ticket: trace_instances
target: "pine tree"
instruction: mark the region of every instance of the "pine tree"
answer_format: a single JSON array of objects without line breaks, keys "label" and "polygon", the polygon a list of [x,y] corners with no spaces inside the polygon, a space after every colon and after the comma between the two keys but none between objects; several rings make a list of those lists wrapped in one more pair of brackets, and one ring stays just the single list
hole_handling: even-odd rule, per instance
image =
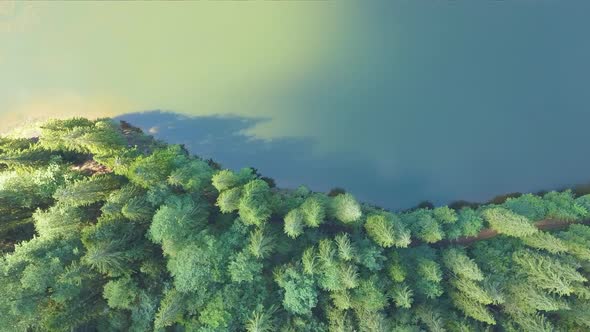
[{"label": "pine tree", "polygon": [[292,210],[285,216],[284,225],[284,233],[288,235],[291,238],[296,238],[302,234],[303,234],[304,228],[303,230],[304,224],[304,214],[299,208]]},{"label": "pine tree", "polygon": [[385,248],[391,247],[395,244],[396,238],[396,233],[394,229],[393,220],[382,215],[371,215],[367,217],[367,220],[364,226],[368,234],[376,243]]},{"label": "pine tree", "polygon": [[303,214],[305,223],[308,227],[318,227],[324,222],[325,216],[325,209],[323,200],[316,196],[313,196],[306,199],[303,203],[300,208]]},{"label": "pine tree", "polygon": [[266,258],[273,252],[274,248],[274,239],[270,236],[265,233],[263,228],[259,228],[254,231],[250,233],[250,238],[249,249],[252,255],[257,258],[262,259]]},{"label": "pine tree", "polygon": [[219,208],[222,213],[230,213],[238,210],[242,191],[240,187],[235,187],[237,188],[232,188],[224,191],[219,194],[216,204]]},{"label": "pine tree", "polygon": [[60,188],[55,191],[54,198],[64,204],[75,206],[80,206],[89,205],[96,202],[103,201],[115,190],[121,186],[122,181],[119,177],[110,175],[98,175],[92,177],[83,179],[76,182]]},{"label": "pine tree", "polygon": [[505,234],[509,236],[522,237],[533,235],[539,230],[525,217],[514,213],[506,209],[498,207],[494,208],[490,208],[483,211],[482,215],[486,221],[487,221],[491,228],[497,231],[501,234]]},{"label": "pine tree", "polygon": [[240,216],[243,222],[248,225],[253,225],[260,226],[270,218],[272,212],[270,202],[270,190],[267,183],[262,180],[257,179],[249,182],[243,187],[243,192],[238,207]]},{"label": "pine tree", "polygon": [[352,223],[360,219],[362,212],[360,206],[353,196],[347,193],[341,194],[333,198],[331,202],[331,215],[335,218],[342,222],[347,224]]},{"label": "pine tree", "polygon": [[513,254],[513,260],[519,267],[521,272],[526,276],[529,281],[539,288],[547,290],[549,293],[556,294],[561,296],[566,295],[570,295],[576,291],[576,287],[587,281],[587,279],[577,271],[576,267],[564,261],[559,261],[552,257],[528,250],[521,250]]}]

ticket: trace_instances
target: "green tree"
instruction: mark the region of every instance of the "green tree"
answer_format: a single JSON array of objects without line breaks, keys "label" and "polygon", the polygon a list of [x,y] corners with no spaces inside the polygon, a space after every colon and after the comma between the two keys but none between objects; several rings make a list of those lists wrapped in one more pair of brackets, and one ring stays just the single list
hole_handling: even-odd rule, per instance
[{"label": "green tree", "polygon": [[559,261],[555,258],[528,250],[521,250],[513,254],[513,260],[520,269],[520,272],[526,276],[529,281],[537,287],[544,289],[553,294],[562,295],[569,295],[575,292],[578,287],[583,287],[580,285],[588,280],[577,271],[576,267],[564,261]]},{"label": "green tree", "polygon": [[482,213],[483,218],[487,221],[491,228],[497,231],[498,233],[516,237],[523,237],[535,234],[539,230],[525,217],[514,213],[504,208],[498,207],[485,209]]},{"label": "green tree", "polygon": [[547,214],[547,207],[545,203],[541,197],[530,194],[526,194],[515,198],[508,198],[503,206],[515,213],[523,216],[531,220],[536,221],[544,219]]},{"label": "green tree", "polygon": [[301,211],[303,214],[305,224],[309,227],[319,227],[324,221],[325,217],[325,213],[324,200],[319,198],[318,196],[311,196],[305,200],[301,206]]},{"label": "green tree", "polygon": [[126,276],[107,282],[104,286],[103,296],[107,301],[108,305],[112,308],[127,309],[131,309],[135,301],[137,296],[138,288],[134,281],[128,276]]},{"label": "green tree", "polygon": [[253,256],[260,259],[264,259],[270,255],[274,249],[274,241],[273,237],[265,233],[263,228],[258,228],[250,233],[250,240],[248,248]]},{"label": "green tree", "polygon": [[219,208],[222,213],[230,213],[238,210],[242,191],[240,187],[235,187],[237,188],[232,188],[224,191],[219,194],[216,204]]},{"label": "green tree", "polygon": [[258,306],[252,313],[246,324],[246,332],[271,332],[276,330],[276,324],[273,315],[276,311],[276,307],[272,306],[268,309],[266,309],[262,306]]},{"label": "green tree", "polygon": [[149,188],[156,185],[167,182],[171,174],[181,166],[186,164],[187,160],[186,156],[181,152],[179,146],[171,146],[164,149],[158,149],[151,154],[146,156],[140,156],[132,162],[126,175],[133,182],[145,188]]},{"label": "green tree", "polygon": [[284,233],[291,238],[296,238],[302,234],[304,230],[304,214],[299,208],[292,210],[285,216],[284,223]]},{"label": "green tree", "polygon": [[463,236],[477,236],[483,227],[483,220],[479,214],[474,210],[470,208],[464,208],[459,211],[456,222],[452,224],[447,224],[445,230],[448,239],[456,239]]},{"label": "green tree", "polygon": [[385,215],[379,214],[375,214],[367,217],[364,227],[369,237],[382,247],[387,248],[394,246],[401,247],[407,247],[410,242],[410,237],[409,232],[402,226],[398,217],[391,214]]},{"label": "green tree", "polygon": [[251,282],[258,278],[261,272],[262,268],[262,264],[255,259],[251,254],[243,252],[239,252],[235,257],[230,263],[228,267],[228,271],[233,282],[241,283],[244,282]]},{"label": "green tree", "polygon": [[455,223],[458,219],[457,213],[453,210],[451,209],[447,206],[442,206],[444,207],[438,207],[434,209],[433,210],[433,217],[440,223],[447,224],[451,224]]},{"label": "green tree", "polygon": [[344,193],[337,196],[332,199],[330,209],[331,207],[331,215],[338,220],[342,222],[347,224],[355,222],[359,220],[362,214],[361,208],[360,206],[353,196],[348,193]]},{"label": "green tree", "polygon": [[270,198],[270,189],[265,181],[257,179],[249,182],[243,187],[243,192],[238,207],[240,216],[243,222],[248,225],[254,225],[259,226],[266,222],[270,217],[272,212]]},{"label": "green tree", "polygon": [[463,278],[471,280],[479,281],[483,280],[483,273],[473,259],[469,258],[464,251],[456,248],[452,248],[444,251],[442,256],[443,262],[451,272]]},{"label": "green tree", "polygon": [[196,200],[192,197],[185,195],[183,196],[174,196],[170,197],[166,204],[160,207],[153,216],[153,221],[149,229],[150,238],[156,243],[163,245],[165,251],[173,251],[189,241],[195,233],[204,228],[207,223],[208,213],[208,207],[207,203],[199,199]]},{"label": "green tree", "polygon": [[64,204],[74,206],[80,206],[89,205],[100,201],[104,201],[112,192],[120,187],[123,181],[119,177],[110,175],[98,175],[92,177],[83,179],[59,188],[55,191],[54,198]]},{"label": "green tree", "polygon": [[314,281],[293,267],[288,267],[275,276],[275,279],[278,285],[282,288],[284,296],[283,299],[283,305],[284,309],[294,314],[305,315],[309,314],[313,308],[317,305],[318,299],[317,290]]},{"label": "green tree", "polygon": [[212,178],[212,183],[215,188],[220,192],[236,187],[241,186],[254,179],[254,175],[251,168],[245,168],[236,173],[229,170],[222,170],[214,174]]},{"label": "green tree", "polygon": [[168,182],[172,185],[177,185],[188,191],[206,191],[211,185],[211,178],[214,170],[204,161],[198,159],[194,159],[187,162],[178,168],[171,172],[170,176],[168,178]]}]

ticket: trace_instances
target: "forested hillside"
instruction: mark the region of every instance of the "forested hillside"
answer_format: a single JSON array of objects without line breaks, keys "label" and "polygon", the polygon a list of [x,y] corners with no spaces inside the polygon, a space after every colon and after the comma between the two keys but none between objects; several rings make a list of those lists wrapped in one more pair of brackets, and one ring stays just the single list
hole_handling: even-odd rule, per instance
[{"label": "forested hillside", "polygon": [[358,202],[350,193],[335,191],[329,195],[305,189],[283,190],[251,168],[232,172],[211,161],[190,155],[183,147],[157,141],[125,123],[102,120],[72,119],[49,121],[40,127],[39,138],[0,138],[0,331],[13,331],[451,331],[588,331],[590,327],[590,228],[590,196],[575,195],[572,191],[550,192],[541,196],[526,194],[493,204],[452,208],[446,206],[393,212]]}]

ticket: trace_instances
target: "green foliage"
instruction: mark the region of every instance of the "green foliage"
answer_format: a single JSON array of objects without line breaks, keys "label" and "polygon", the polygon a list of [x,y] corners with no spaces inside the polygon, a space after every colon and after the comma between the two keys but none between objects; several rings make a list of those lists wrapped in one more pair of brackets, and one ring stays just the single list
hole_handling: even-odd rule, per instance
[{"label": "green foliage", "polygon": [[542,220],[547,214],[547,207],[541,197],[535,196],[531,194],[526,194],[515,198],[508,198],[503,206],[515,213],[524,216],[530,220],[535,221]]},{"label": "green foliage", "polygon": [[133,197],[122,207],[121,212],[123,216],[132,221],[149,221],[154,214],[154,210],[151,205],[147,200],[146,197]]},{"label": "green foliage", "polygon": [[391,260],[393,261],[389,267],[388,274],[392,281],[399,283],[403,282],[406,279],[407,275],[407,270],[399,261],[399,259],[395,258]]},{"label": "green foliage", "polygon": [[547,217],[552,218],[557,220],[574,221],[580,220],[589,216],[588,210],[583,206],[577,203],[571,191],[568,190],[563,192],[551,192],[546,194],[543,198],[547,205]]},{"label": "green foliage", "polygon": [[556,254],[565,252],[569,249],[566,244],[558,238],[548,233],[544,232],[536,232],[535,234],[522,238],[523,243],[529,246],[534,248],[547,250],[548,252]]},{"label": "green foliage", "polygon": [[528,313],[531,314],[537,311],[548,311],[568,310],[570,309],[566,301],[555,295],[548,294],[533,285],[526,283],[516,283],[510,287],[510,296],[508,305],[512,305],[516,308],[518,308],[518,312]]},{"label": "green foliage", "polygon": [[579,197],[575,199],[575,203],[580,206],[584,208],[588,211],[590,211],[590,194],[586,194],[586,195]]},{"label": "green foliage", "polygon": [[312,275],[318,271],[318,263],[316,251],[314,247],[310,247],[306,249],[305,250],[302,255],[302,265],[304,273]]},{"label": "green foliage", "polygon": [[208,211],[208,206],[204,201],[184,195],[185,196],[173,196],[168,199],[167,203],[159,208],[153,216],[153,220],[149,229],[149,234],[152,240],[156,243],[161,244],[168,250],[178,247],[190,240],[191,236],[207,225]]},{"label": "green foliage", "polygon": [[352,291],[352,308],[357,311],[362,312],[364,311],[373,312],[379,311],[387,306],[387,298],[384,292],[378,285],[377,281],[373,279],[369,279],[361,281],[359,286]]},{"label": "green foliage", "polygon": [[347,224],[352,223],[360,219],[362,213],[361,208],[359,204],[352,195],[348,193],[344,193],[337,196],[332,199],[331,204],[331,215],[338,220],[342,222]]},{"label": "green foliage", "polygon": [[441,207],[438,207],[433,210],[433,216],[438,222],[447,224],[451,224],[455,223],[458,219],[456,212],[448,207],[449,206],[445,206]]},{"label": "green foliage", "polygon": [[37,145],[15,150],[7,150],[6,152],[0,153],[0,165],[6,165],[7,168],[18,170],[29,170],[48,165],[52,162],[59,162],[61,156],[51,151]]},{"label": "green foliage", "polygon": [[231,317],[230,313],[225,309],[226,305],[223,300],[220,294],[216,295],[213,299],[209,301],[199,313],[199,321],[205,325],[211,328],[226,328],[228,324]]},{"label": "green foliage", "polygon": [[434,243],[439,241],[443,239],[445,235],[443,230],[441,226],[433,216],[430,210],[418,210],[402,216],[405,222],[417,237],[427,243]]},{"label": "green foliage", "polygon": [[134,303],[137,296],[138,288],[131,278],[127,276],[121,278],[107,282],[104,287],[103,297],[107,300],[109,307],[116,309],[131,309]]},{"label": "green foliage", "polygon": [[276,323],[274,322],[273,315],[277,309],[274,306],[266,310],[262,306],[258,306],[252,313],[246,324],[246,332],[271,332],[276,330]]},{"label": "green foliage", "polygon": [[212,183],[215,188],[220,192],[236,187],[241,186],[254,179],[254,175],[251,168],[245,168],[236,173],[229,170],[222,170],[218,172],[212,176]]},{"label": "green foliage", "polygon": [[221,251],[219,243],[210,237],[206,242],[198,245],[192,244],[182,248],[168,260],[167,268],[174,279],[174,284],[176,289],[181,292],[206,292],[217,283],[220,282],[225,268],[221,263],[222,257],[216,256],[215,253]]},{"label": "green foliage", "polygon": [[283,305],[286,310],[295,314],[304,315],[309,314],[313,308],[317,305],[317,290],[314,281],[293,267],[287,267],[284,271],[280,271],[275,278],[276,282],[282,289],[284,294],[283,299]]},{"label": "green foliage", "polygon": [[533,235],[538,231],[536,227],[532,225],[526,217],[522,216],[503,208],[497,207],[489,208],[482,212],[482,215],[492,229],[498,231],[498,233],[516,237],[523,237]]},{"label": "green foliage", "polygon": [[513,260],[519,267],[522,274],[532,283],[538,287],[546,290],[552,294],[556,294],[561,296],[565,295],[569,295],[576,292],[577,287],[584,287],[580,285],[588,280],[578,272],[575,266],[565,261],[561,261],[549,256],[527,250],[521,250],[513,254]]},{"label": "green foliage", "polygon": [[457,220],[454,224],[446,225],[446,232],[448,239],[456,239],[463,236],[477,236],[483,227],[483,220],[477,212],[472,209],[468,208],[464,208],[459,211]]},{"label": "green foliage", "polygon": [[154,326],[157,328],[162,328],[170,326],[176,323],[181,321],[187,303],[186,299],[187,295],[177,291],[177,290],[173,288],[166,291],[163,298],[161,302],[155,319]]},{"label": "green foliage", "polygon": [[35,228],[38,234],[43,237],[50,237],[65,236],[79,232],[83,225],[83,220],[86,216],[82,209],[72,206],[58,204],[51,207],[47,210],[38,210],[34,213],[33,218],[35,221]]},{"label": "green foliage", "polygon": [[238,205],[239,214],[243,222],[248,225],[253,225],[260,226],[268,220],[271,216],[270,189],[265,181],[257,179],[249,182],[243,187],[243,193]]},{"label": "green foliage", "polygon": [[301,210],[303,214],[305,224],[309,227],[318,227],[324,222],[325,216],[325,206],[324,200],[317,196],[313,196],[306,199],[301,206]]},{"label": "green foliage", "polygon": [[42,126],[40,140],[0,138],[0,267],[0,330],[15,331],[306,331],[532,331],[584,331],[590,327],[590,258],[589,195],[575,198],[570,191],[546,193],[543,197],[527,194],[491,204],[457,210],[425,204],[410,211],[395,213],[357,202],[350,193],[337,189],[328,196],[303,187],[293,190],[270,188],[268,179],[249,167],[235,173],[188,154],[185,148],[157,142],[131,126],[106,120],[73,119],[52,121]]},{"label": "green foliage", "polygon": [[479,281],[483,280],[483,276],[482,272],[473,259],[469,258],[464,251],[457,248],[451,248],[443,251],[443,261],[444,263],[450,271],[459,276],[471,280]]},{"label": "green foliage", "polygon": [[239,186],[235,188],[232,188],[224,191],[219,194],[216,204],[219,208],[222,213],[230,213],[235,211],[239,209],[239,204],[242,192],[242,190]]},{"label": "green foliage", "polygon": [[490,311],[485,305],[474,300],[466,296],[464,293],[455,292],[450,294],[453,302],[465,315],[479,321],[492,325],[496,325],[496,320]]},{"label": "green foliage", "polygon": [[127,143],[124,137],[113,122],[109,121],[97,121],[93,127],[77,127],[72,130],[66,135],[64,137],[67,145],[78,148],[77,150],[87,151],[94,154],[103,154],[115,152],[121,149]]},{"label": "green foliage", "polygon": [[393,226],[393,221],[389,219],[382,215],[371,215],[367,217],[367,220],[364,226],[368,234],[376,243],[385,248],[394,246],[396,233]]},{"label": "green foliage", "polygon": [[29,171],[5,171],[0,173],[0,211],[4,214],[23,209],[32,209],[36,207],[49,204],[52,200],[52,196],[58,188],[65,183],[66,177],[63,167],[57,164],[52,164],[47,167],[40,168]]},{"label": "green foliage", "polygon": [[58,188],[54,194],[54,198],[63,204],[74,206],[80,206],[89,205],[100,201],[104,201],[112,192],[120,187],[121,183],[121,179],[115,176],[109,175],[99,175],[83,179],[63,187]]},{"label": "green foliage", "polygon": [[393,246],[400,247],[407,247],[410,242],[410,236],[407,230],[402,226],[398,217],[392,214],[384,215],[380,214],[378,215],[371,215],[367,217],[367,220],[364,226],[368,234],[376,243],[385,248],[388,248]]},{"label": "green foliage", "polygon": [[80,118],[63,120],[53,120],[48,122],[41,126],[41,135],[39,141],[42,146],[51,150],[70,150],[83,153],[89,152],[95,154],[109,153],[121,149],[127,145],[124,138],[118,127],[113,122],[106,120],[92,121]]},{"label": "green foliage", "polygon": [[391,291],[390,295],[394,302],[397,307],[401,308],[410,309],[412,305],[413,301],[413,292],[407,285],[401,284],[396,284]]},{"label": "green foliage", "polygon": [[350,239],[347,233],[341,233],[335,237],[335,241],[337,245],[339,258],[345,261],[351,261],[356,255],[356,251],[352,244],[351,245]]},{"label": "green foliage", "polygon": [[590,262],[590,248],[588,245],[590,242],[590,227],[582,225],[575,225],[570,226],[568,230],[559,234],[559,238],[564,241],[570,253],[578,258],[583,261]]},{"label": "green foliage", "polygon": [[210,183],[213,172],[212,168],[204,161],[196,159],[197,160],[190,160],[183,165],[171,172],[170,176],[168,178],[168,183],[172,185],[177,185],[188,191],[202,191],[206,190]]},{"label": "green foliage", "polygon": [[259,275],[262,269],[262,264],[257,261],[251,254],[240,252],[236,256],[229,264],[228,269],[231,279],[234,282],[240,283],[245,282],[251,282],[255,280]]},{"label": "green foliage", "polygon": [[105,218],[100,220],[97,224],[84,228],[82,232],[82,240],[87,250],[83,258],[83,262],[99,272],[113,276],[131,273],[135,263],[145,258],[148,253],[144,236],[134,224],[129,223],[116,219]]},{"label": "green foliage", "polygon": [[133,182],[145,188],[149,188],[168,181],[169,176],[182,165],[186,162],[186,157],[181,151],[179,146],[174,145],[164,149],[159,149],[147,156],[140,156],[132,162],[126,175]]},{"label": "green foliage", "polygon": [[259,228],[250,233],[250,242],[248,247],[252,255],[257,258],[263,259],[269,256],[272,252],[274,248],[274,239],[270,236],[265,233],[263,228]]},{"label": "green foliage", "polygon": [[436,261],[428,259],[420,259],[418,262],[417,271],[425,280],[433,282],[438,283],[442,280],[442,272],[439,265]]},{"label": "green foliage", "polygon": [[284,222],[284,233],[291,238],[296,238],[302,234],[304,230],[304,216],[303,212],[299,209],[294,209],[289,212],[285,217]]}]

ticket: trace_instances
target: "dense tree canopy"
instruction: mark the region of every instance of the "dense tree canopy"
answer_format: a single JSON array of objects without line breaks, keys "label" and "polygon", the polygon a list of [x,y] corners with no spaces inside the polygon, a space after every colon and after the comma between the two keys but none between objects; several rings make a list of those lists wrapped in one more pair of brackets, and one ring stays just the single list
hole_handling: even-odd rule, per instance
[{"label": "dense tree canopy", "polygon": [[421,208],[394,212],[358,202],[351,193],[339,190],[327,195],[301,187],[291,190],[274,188],[271,181],[249,167],[236,171],[221,169],[218,164],[189,155],[183,147],[157,141],[131,126],[106,119],[77,119],[49,121],[40,127],[39,138],[0,137],[0,330],[13,331],[391,331],[586,331],[590,329],[590,209],[590,196],[575,195],[569,190],[538,195],[528,194],[481,206]]}]

